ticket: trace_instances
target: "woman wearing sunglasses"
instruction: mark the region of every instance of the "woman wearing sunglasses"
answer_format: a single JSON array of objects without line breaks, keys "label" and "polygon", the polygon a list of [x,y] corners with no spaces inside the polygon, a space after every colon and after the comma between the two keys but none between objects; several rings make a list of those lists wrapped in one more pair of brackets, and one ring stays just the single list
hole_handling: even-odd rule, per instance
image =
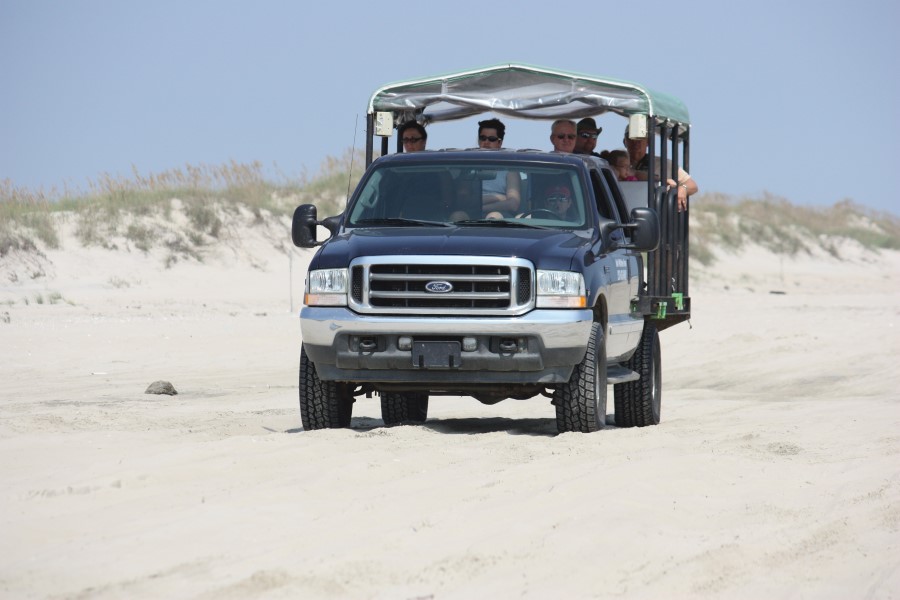
[{"label": "woman wearing sunglasses", "polygon": [[[495,178],[482,182],[482,214],[488,218],[499,218],[503,216],[513,216],[519,207],[521,199],[521,179],[518,173],[509,171],[498,171]],[[501,149],[505,133],[505,125],[498,119],[494,118],[478,122],[478,143],[480,148],[485,149],[497,150]]]}]

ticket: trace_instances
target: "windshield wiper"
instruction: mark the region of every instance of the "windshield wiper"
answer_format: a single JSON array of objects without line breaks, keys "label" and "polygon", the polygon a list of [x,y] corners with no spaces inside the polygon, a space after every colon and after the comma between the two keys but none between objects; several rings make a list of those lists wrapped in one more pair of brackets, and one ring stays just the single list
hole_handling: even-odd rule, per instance
[{"label": "windshield wiper", "polygon": [[516,221],[510,221],[499,219],[471,219],[467,220],[462,220],[454,222],[455,225],[480,225],[504,227],[525,228],[549,229],[549,227]]},{"label": "windshield wiper", "polygon": [[355,226],[374,225],[381,225],[407,227],[422,226],[427,226],[450,227],[454,225],[445,222],[409,219],[401,218],[372,218],[368,219],[362,219],[351,224]]}]

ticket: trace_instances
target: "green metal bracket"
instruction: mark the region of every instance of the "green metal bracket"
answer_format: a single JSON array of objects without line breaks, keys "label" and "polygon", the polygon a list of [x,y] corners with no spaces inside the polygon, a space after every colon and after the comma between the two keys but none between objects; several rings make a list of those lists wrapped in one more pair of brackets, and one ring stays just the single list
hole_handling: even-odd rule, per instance
[{"label": "green metal bracket", "polygon": [[655,317],[657,319],[666,319],[668,301],[660,301],[657,306],[657,311]]}]

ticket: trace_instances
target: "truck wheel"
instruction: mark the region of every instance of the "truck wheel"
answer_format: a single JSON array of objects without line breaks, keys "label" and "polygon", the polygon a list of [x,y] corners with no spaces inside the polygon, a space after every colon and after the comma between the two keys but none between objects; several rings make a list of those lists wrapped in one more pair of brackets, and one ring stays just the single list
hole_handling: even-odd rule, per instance
[{"label": "truck wheel", "polygon": [[301,345],[301,354],[299,378],[299,400],[302,423],[304,430],[312,430],[330,428],[344,428],[349,427],[352,413],[353,398],[351,384],[320,380],[314,365],[308,358],[305,349]]},{"label": "truck wheel", "polygon": [[604,427],[607,401],[607,377],[605,339],[601,324],[593,323],[586,353],[580,364],[575,367],[568,383],[556,389],[554,393],[557,428],[559,432],[594,432]]},{"label": "truck wheel", "polygon": [[424,423],[427,417],[428,403],[429,398],[427,394],[414,392],[401,393],[389,392],[381,392],[381,403],[382,417],[385,425],[390,426],[406,423]]},{"label": "truck wheel", "polygon": [[614,385],[615,421],[617,427],[624,427],[656,425],[660,422],[661,404],[661,355],[658,331],[655,324],[646,320],[639,345],[631,359],[625,365],[640,375],[640,380]]}]

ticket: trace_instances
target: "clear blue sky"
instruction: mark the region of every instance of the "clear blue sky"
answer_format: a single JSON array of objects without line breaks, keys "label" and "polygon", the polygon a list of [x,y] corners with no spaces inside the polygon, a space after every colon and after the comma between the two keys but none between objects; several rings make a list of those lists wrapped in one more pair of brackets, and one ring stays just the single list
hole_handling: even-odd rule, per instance
[{"label": "clear blue sky", "polygon": [[[396,3],[202,0],[0,0],[0,178],[24,187],[81,186],[102,173],[130,175],[133,164],[142,174],[199,163],[216,165],[232,160],[275,165],[289,177],[316,171],[325,155],[339,155],[352,145],[357,124],[357,146],[362,148],[365,106],[371,93],[383,83],[506,62],[519,62],[632,80],[679,97],[688,105],[693,122],[691,171],[703,191],[756,196],[766,191],[801,204],[829,205],[844,198],[898,214],[896,174],[900,147],[900,41],[900,4],[895,0],[825,1],[797,0],[646,2],[404,2]],[[548,124],[509,120],[506,144],[511,147],[549,147]],[[475,145],[473,121],[431,127],[429,147]],[[597,148],[620,148],[624,120],[609,116]],[[666,15],[673,34],[649,34],[648,25]]]}]

